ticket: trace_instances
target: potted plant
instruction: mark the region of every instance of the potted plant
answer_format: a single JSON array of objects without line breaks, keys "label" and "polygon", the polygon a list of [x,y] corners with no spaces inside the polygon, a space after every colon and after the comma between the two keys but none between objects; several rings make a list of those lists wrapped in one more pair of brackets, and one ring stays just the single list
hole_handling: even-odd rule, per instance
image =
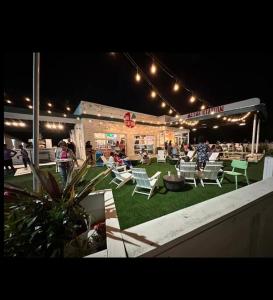
[{"label": "potted plant", "polygon": [[[94,243],[90,246],[90,242],[87,238],[87,233],[90,228],[90,216],[80,204],[83,199],[92,191],[94,191],[96,185],[106,177],[111,172],[111,168],[103,171],[86,184],[79,190],[78,184],[86,173],[88,165],[88,158],[79,170],[72,169],[68,176],[66,187],[62,191],[52,174],[36,168],[30,163],[33,174],[37,177],[41,184],[41,191],[37,193],[27,191],[19,187],[9,184],[4,184],[5,214],[5,222],[4,255],[15,257],[51,257],[82,256],[88,254],[94,245],[96,239],[93,239]],[[96,236],[102,237],[99,231],[95,229]],[[72,243],[74,247],[69,248]]]}]

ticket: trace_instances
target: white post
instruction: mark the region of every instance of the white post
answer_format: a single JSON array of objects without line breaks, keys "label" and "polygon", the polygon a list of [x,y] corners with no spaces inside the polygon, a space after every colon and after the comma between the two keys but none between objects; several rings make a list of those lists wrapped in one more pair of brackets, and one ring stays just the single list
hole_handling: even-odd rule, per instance
[{"label": "white post", "polygon": [[[33,53],[33,160],[34,164],[38,169],[39,167],[39,141],[38,143],[39,137],[39,117],[40,95],[40,54],[38,53]],[[38,192],[40,187],[38,182],[33,173],[33,191]]]},{"label": "white post", "polygon": [[260,132],[260,117],[258,120],[257,129],[256,144],[256,153],[258,153],[259,138]]},{"label": "white post", "polygon": [[253,155],[254,151],[255,134],[256,130],[256,125],[257,115],[255,112],[253,122],[253,127],[252,140],[251,155]]}]

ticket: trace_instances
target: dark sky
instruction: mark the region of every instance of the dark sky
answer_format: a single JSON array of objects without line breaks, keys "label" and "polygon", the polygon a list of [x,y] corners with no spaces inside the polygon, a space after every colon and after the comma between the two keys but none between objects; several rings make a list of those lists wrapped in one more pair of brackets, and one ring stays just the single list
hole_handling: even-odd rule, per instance
[{"label": "dark sky", "polygon": [[[47,109],[46,102],[52,100],[55,112],[65,112],[65,106],[69,104],[74,109],[81,100],[90,101],[145,113],[158,115],[167,114],[167,110],[160,109],[160,101],[149,98],[150,87],[143,82],[137,85],[134,81],[135,70],[129,62],[120,52],[113,57],[107,53],[65,53],[41,52],[41,110]],[[269,53],[251,53],[237,52],[229,53],[219,52],[217,53],[154,53],[164,64],[168,66],[188,88],[194,91],[198,96],[207,100],[213,105],[220,105],[255,97],[259,97],[262,102],[266,103],[269,114],[269,120],[261,125],[261,138],[273,139],[271,111],[272,111],[273,79],[272,73],[273,67],[273,55]],[[32,53],[25,53],[5,53],[4,58],[4,90],[8,98],[14,101],[14,105],[20,107],[26,106],[23,96],[32,96]],[[164,72],[159,71],[155,78],[149,77],[165,98],[182,114],[200,109],[200,103],[192,104],[188,101],[190,94],[184,90],[174,95],[171,89],[173,82]],[[251,138],[251,125],[238,130],[238,126],[231,126],[220,131],[207,134],[213,139],[218,139],[218,135],[229,137],[237,134],[242,138]],[[148,75],[151,59],[143,53],[136,53],[129,53]]]}]

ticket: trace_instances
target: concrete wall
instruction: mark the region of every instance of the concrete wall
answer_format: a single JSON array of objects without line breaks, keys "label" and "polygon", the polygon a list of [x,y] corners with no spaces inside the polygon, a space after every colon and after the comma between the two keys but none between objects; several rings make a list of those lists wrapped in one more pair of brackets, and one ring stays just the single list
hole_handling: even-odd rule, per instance
[{"label": "concrete wall", "polygon": [[214,198],[159,218],[130,228],[123,231],[123,237],[125,241],[125,246],[129,257],[143,256],[144,257],[232,257],[236,256],[241,257],[273,256],[273,177],[264,180]]}]

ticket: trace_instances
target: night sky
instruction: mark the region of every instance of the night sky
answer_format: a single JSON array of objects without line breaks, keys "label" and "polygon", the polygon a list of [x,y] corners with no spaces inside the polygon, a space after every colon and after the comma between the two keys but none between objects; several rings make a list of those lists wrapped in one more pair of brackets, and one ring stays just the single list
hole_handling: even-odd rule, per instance
[{"label": "night sky", "polygon": [[[138,84],[134,81],[135,69],[121,52],[113,56],[108,53],[65,53],[41,52],[41,76],[40,80],[41,104],[41,110],[47,109],[46,103],[50,100],[54,106],[53,111],[65,113],[65,106],[70,105],[73,111],[81,100],[90,101],[121,108],[149,114],[160,115],[167,114],[168,110],[160,107],[160,100],[152,100],[149,96],[151,89],[145,82]],[[256,97],[260,98],[262,103],[266,103],[269,116],[269,120],[261,125],[261,140],[268,139],[273,141],[273,118],[271,117],[273,88],[273,55],[269,53],[253,53],[235,52],[229,53],[219,52],[217,53],[152,53],[162,62],[190,89],[194,91],[197,96],[206,100],[213,106],[230,103]],[[16,107],[26,107],[24,96],[32,97],[32,53],[4,53],[4,91],[7,98],[11,99]],[[182,114],[199,110],[201,103],[189,104],[190,94],[184,90],[174,93],[172,87],[174,81],[159,69],[155,77],[148,74],[151,63],[151,58],[143,53],[128,52],[145,72],[156,87],[178,112]],[[241,140],[246,139],[250,140],[252,133],[252,120],[248,120],[248,125],[240,128],[236,125],[220,128],[216,131],[204,130],[202,134],[207,136],[213,143],[217,140],[227,140],[234,136]],[[44,138],[50,138],[50,133],[43,133]]]}]

